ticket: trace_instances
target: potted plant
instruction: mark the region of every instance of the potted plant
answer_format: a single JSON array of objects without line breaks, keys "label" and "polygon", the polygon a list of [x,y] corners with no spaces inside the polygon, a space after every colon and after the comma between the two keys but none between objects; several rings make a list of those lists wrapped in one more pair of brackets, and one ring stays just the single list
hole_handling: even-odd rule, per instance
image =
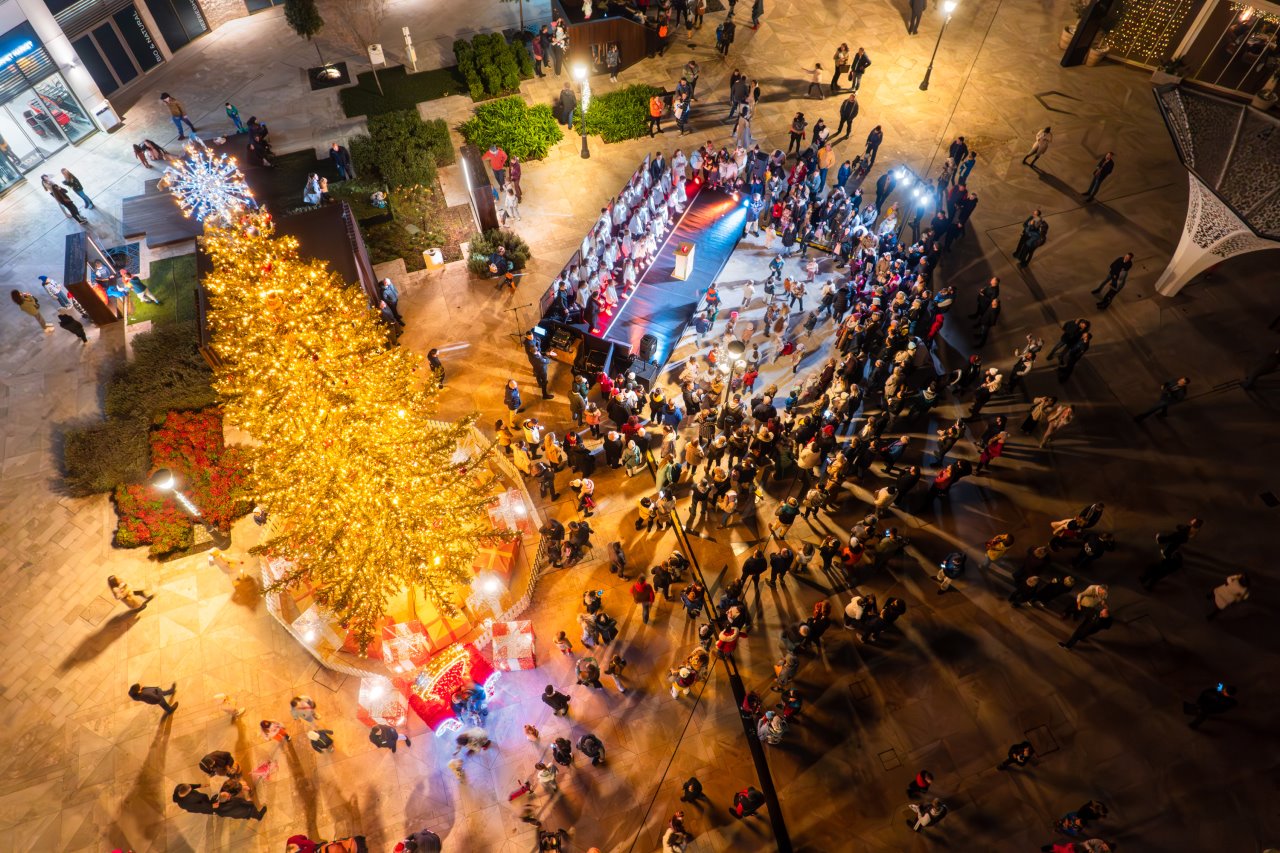
[{"label": "potted plant", "polygon": [[1099,27],[1101,35],[1095,44],[1090,47],[1085,62],[1085,66],[1096,66],[1106,57],[1111,47],[1110,37],[1123,18],[1126,10],[1123,0],[1116,0],[1100,23]]},{"label": "potted plant", "polygon": [[1072,0],[1071,7],[1075,22],[1065,26],[1060,34],[1059,42],[1058,46],[1060,50],[1067,50],[1082,18],[1090,5],[1090,0]]},{"label": "potted plant", "polygon": [[1181,57],[1172,57],[1161,63],[1160,68],[1153,72],[1151,80],[1154,85],[1177,84],[1182,81],[1182,71],[1185,65],[1185,60]]},{"label": "potted plant", "polygon": [[1257,109],[1266,111],[1274,107],[1278,100],[1277,89],[1280,85],[1280,66],[1268,79],[1261,90],[1251,98],[1251,106]]}]

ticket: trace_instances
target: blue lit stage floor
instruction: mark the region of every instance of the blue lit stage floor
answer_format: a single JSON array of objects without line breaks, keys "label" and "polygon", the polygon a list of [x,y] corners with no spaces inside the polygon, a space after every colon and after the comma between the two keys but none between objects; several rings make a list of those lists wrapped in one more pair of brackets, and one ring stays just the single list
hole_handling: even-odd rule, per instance
[{"label": "blue lit stage floor", "polygon": [[[690,321],[703,294],[722,272],[743,232],[747,210],[730,195],[720,191],[702,188],[695,196],[680,221],[668,236],[658,255],[629,298],[613,316],[601,337],[637,353],[643,335],[652,334],[659,340],[654,361],[664,365]],[[674,278],[675,252],[680,242],[693,242],[696,246],[692,275],[684,281]],[[691,183],[689,192],[697,186]]]}]

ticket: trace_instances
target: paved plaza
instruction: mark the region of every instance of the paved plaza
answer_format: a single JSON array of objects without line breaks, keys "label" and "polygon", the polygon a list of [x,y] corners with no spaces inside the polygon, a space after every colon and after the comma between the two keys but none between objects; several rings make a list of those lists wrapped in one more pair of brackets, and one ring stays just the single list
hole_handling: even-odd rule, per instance
[{"label": "paved plaza", "polygon": [[[806,100],[801,66],[827,63],[841,40],[871,55],[852,137],[836,147],[839,161],[859,153],[870,126],[883,125],[886,140],[867,186],[891,163],[934,174],[958,133],[980,154],[969,185],[980,197],[969,235],[946,256],[939,276],[959,293],[936,353],[939,371],[958,368],[972,351],[967,317],[981,283],[1000,275],[1005,310],[982,356],[1005,371],[1028,331],[1053,342],[1063,321],[1091,318],[1095,345],[1065,386],[1042,361],[1023,389],[998,397],[983,413],[1020,421],[1032,397],[1051,392],[1076,405],[1076,420],[1047,450],[1017,433],[991,476],[973,476],[921,514],[889,513],[912,545],[887,568],[861,574],[856,590],[905,599],[908,610],[880,646],[864,644],[836,625],[798,672],[805,714],[767,760],[796,849],[811,851],[1036,850],[1053,838],[1052,821],[1094,797],[1112,809],[1096,833],[1134,851],[1256,851],[1280,844],[1277,808],[1275,573],[1269,539],[1280,516],[1263,495],[1280,492],[1280,375],[1243,390],[1237,381],[1277,340],[1280,299],[1273,252],[1234,259],[1170,299],[1152,289],[1181,232],[1188,185],[1142,72],[1113,64],[1063,70],[1054,47],[1068,4],[964,0],[941,44],[928,92],[918,90],[940,20],[931,10],[918,37],[905,36],[906,0],[848,3],[770,2],[758,32],[742,26],[727,61],[713,52],[711,28],[622,73],[620,83],[673,83],[690,56],[704,64],[690,135],[594,146],[585,161],[573,135],[524,171],[520,231],[535,253],[520,293],[500,294],[458,265],[406,277],[400,287],[410,349],[467,345],[446,355],[445,417],[480,411],[482,428],[502,416],[502,385],[512,376],[537,397],[509,309],[535,301],[645,153],[729,142],[727,76],[736,66],[762,82],[755,137],[781,147],[795,110],[836,123],[837,100]],[[0,829],[6,850],[279,851],[289,836],[365,836],[374,852],[425,826],[441,834],[447,851],[531,851],[536,839],[506,797],[539,757],[521,730],[531,722],[549,739],[595,732],[608,748],[608,764],[562,772],[560,797],[539,800],[543,825],[576,828],[569,850],[655,851],[687,777],[698,775],[711,801],[684,806],[695,852],[773,850],[767,819],[733,820],[725,807],[756,775],[722,665],[689,698],[671,699],[664,673],[694,645],[694,629],[677,604],[658,604],[649,626],[603,559],[605,542],[621,539],[633,566],[648,567],[677,547],[673,533],[636,533],[636,499],[653,491],[652,477],[598,469],[595,559],[542,577],[531,608],[541,666],[502,677],[487,726],[497,748],[468,760],[465,783],[446,768],[453,744],[410,721],[411,748],[375,750],[356,714],[356,679],[322,669],[269,615],[257,591],[199,556],[162,564],[110,546],[115,516],[106,498],[68,499],[57,490],[63,426],[101,414],[101,381],[123,354],[121,331],[46,335],[11,305],[0,313],[0,557],[4,750],[0,758]],[[323,146],[360,128],[340,113],[335,92],[309,92],[300,73],[315,51],[286,30],[279,10],[228,24],[171,60],[125,116],[125,129],[59,153],[45,171],[71,167],[98,203],[88,227],[108,245],[118,244],[120,201],[152,177],[128,152],[136,138],[174,139],[159,90],[179,94],[199,126],[220,124],[225,99],[269,120],[277,151]],[[1102,500],[1119,548],[1085,571],[1087,580],[1109,583],[1116,627],[1068,653],[1057,646],[1072,626],[1051,613],[1008,606],[1007,569],[981,570],[983,543],[997,532],[1016,535],[1014,555],[1049,538],[1049,523]],[[256,720],[287,718],[290,696],[311,694],[338,747],[331,756],[311,753],[298,725],[259,794],[269,811],[260,824],[185,814],[169,801],[174,784],[204,780],[196,762],[211,749],[230,749],[253,767],[268,758]],[[0,199],[0,283],[35,290],[37,274],[61,275],[64,238],[74,228],[35,182]],[[810,572],[750,600],[757,627],[736,654],[747,688],[769,696],[779,632],[827,598],[838,614],[852,594],[845,582]],[[581,593],[603,588],[606,610],[619,619],[629,692],[573,686],[573,664],[549,643],[559,629],[575,637]],[[769,480],[756,524],[694,527],[694,553],[716,596],[798,482]],[[1181,572],[1147,594],[1136,575],[1156,558],[1154,535],[1196,514],[1206,519]],[[919,835],[911,832],[904,787],[924,767],[951,814]],[[760,240],[744,239],[722,275],[726,311],[737,308],[742,281],[763,278],[768,256]],[[1240,707],[1191,731],[1180,703],[1221,680],[1240,687]],[[845,534],[883,479],[877,464],[844,513],[794,525],[793,541]],[[1240,569],[1253,575],[1253,598],[1208,623],[1204,594]],[[1127,288],[1105,314],[1089,294],[1114,257],[1130,250],[1137,257]],[[566,400],[571,368],[552,365],[553,401],[531,400],[529,410],[560,435],[571,423]],[[1023,218],[1038,206],[1052,227],[1028,270],[1011,258]],[[1134,423],[1167,378],[1190,376],[1191,398],[1165,418]],[[178,686],[179,711],[167,719],[125,695],[131,682]],[[126,614],[105,588],[109,573],[160,594],[138,619]],[[932,579],[939,560],[954,549],[970,554],[970,571],[944,596]],[[1119,164],[1094,204],[1081,201],[1094,161],[1110,149]],[[1028,738],[1042,754],[1034,767],[997,771],[1008,745]],[[1056,142],[1035,171],[1018,163],[1039,128],[1051,123]],[[548,681],[573,695],[571,717],[555,719],[537,697]],[[471,101],[456,97],[421,105],[425,117],[466,118]],[[233,724],[211,697],[232,692],[249,713]],[[562,474],[562,500],[539,509],[567,523],[575,514]],[[232,534],[237,556],[259,541],[248,518]],[[550,101],[560,80],[526,82],[527,98]],[[757,386],[792,381],[787,364],[766,367]],[[946,399],[931,430],[967,410]],[[829,321],[813,335],[828,349]],[[912,432],[916,455],[931,436]],[[956,453],[977,458],[968,439]]]}]

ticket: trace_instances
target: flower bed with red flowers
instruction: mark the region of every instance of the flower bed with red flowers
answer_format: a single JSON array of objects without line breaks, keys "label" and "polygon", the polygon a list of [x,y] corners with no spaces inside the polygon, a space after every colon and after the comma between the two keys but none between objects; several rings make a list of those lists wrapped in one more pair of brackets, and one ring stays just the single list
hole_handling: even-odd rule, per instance
[{"label": "flower bed with red flowers", "polygon": [[[200,510],[206,522],[226,532],[234,521],[251,509],[247,483],[248,469],[246,454],[240,447],[226,447],[223,441],[221,413],[215,409],[196,412],[170,412],[150,434],[152,469],[169,468],[177,478],[180,489]],[[114,498],[119,520],[114,541],[117,547],[127,548],[149,545],[151,557],[160,558],[189,549],[194,541],[194,522],[171,495],[159,492],[148,483],[117,486]]]}]

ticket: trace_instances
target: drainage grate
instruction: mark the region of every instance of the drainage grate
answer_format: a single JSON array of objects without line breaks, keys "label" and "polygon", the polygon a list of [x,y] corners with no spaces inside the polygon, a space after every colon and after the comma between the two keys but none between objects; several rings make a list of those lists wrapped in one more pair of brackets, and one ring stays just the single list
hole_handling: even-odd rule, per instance
[{"label": "drainage grate", "polygon": [[898,758],[894,749],[889,750],[879,753],[878,757],[881,762],[883,769],[887,771],[899,768],[902,766]]},{"label": "drainage grate", "polygon": [[860,679],[849,684],[848,688],[852,697],[855,702],[864,700],[870,697],[870,693],[869,688],[865,679]]},{"label": "drainage grate", "polygon": [[82,611],[79,618],[83,619],[93,626],[98,626],[114,608],[115,604],[113,601],[99,596]]}]

